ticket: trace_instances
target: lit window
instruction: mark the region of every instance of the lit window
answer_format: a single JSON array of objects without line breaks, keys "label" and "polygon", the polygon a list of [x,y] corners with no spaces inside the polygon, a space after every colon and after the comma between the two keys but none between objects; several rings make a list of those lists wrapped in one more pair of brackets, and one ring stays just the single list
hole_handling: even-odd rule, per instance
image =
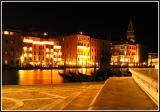
[{"label": "lit window", "polygon": [[46,52],[49,52],[49,49],[47,47]]},{"label": "lit window", "polygon": [[53,49],[51,49],[51,52],[53,52]]},{"label": "lit window", "polygon": [[29,57],[32,57],[32,54],[29,54]]},{"label": "lit window", "polygon": [[61,46],[54,46],[54,49],[61,49]]},{"label": "lit window", "polygon": [[61,51],[60,53],[59,51],[59,55],[62,55]]},{"label": "lit window", "polygon": [[57,61],[57,58],[54,58],[54,61]]},{"label": "lit window", "polygon": [[58,52],[54,52],[54,55],[58,54],[56,53]]},{"label": "lit window", "polygon": [[14,35],[14,32],[10,32],[10,35]]},{"label": "lit window", "polygon": [[29,50],[32,51],[32,47],[30,47]]},{"label": "lit window", "polygon": [[27,49],[27,47],[23,47],[24,51],[28,50]]},{"label": "lit window", "polygon": [[49,58],[49,54],[47,54],[46,57]]},{"label": "lit window", "polygon": [[6,35],[9,35],[9,32],[8,31],[4,31],[5,36]]},{"label": "lit window", "polygon": [[58,58],[58,61],[61,61],[61,58]]},{"label": "lit window", "polygon": [[27,54],[25,52],[24,57],[27,57]]},{"label": "lit window", "polygon": [[9,61],[5,60],[5,64],[9,63],[7,62]]},{"label": "lit window", "polygon": [[51,58],[53,58],[53,55],[50,55]]}]

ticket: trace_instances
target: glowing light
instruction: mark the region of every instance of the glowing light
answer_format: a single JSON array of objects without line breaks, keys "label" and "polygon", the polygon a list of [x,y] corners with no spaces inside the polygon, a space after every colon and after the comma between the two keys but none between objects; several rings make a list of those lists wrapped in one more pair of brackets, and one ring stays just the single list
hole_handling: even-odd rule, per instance
[{"label": "glowing light", "polygon": [[9,31],[4,31],[5,36],[6,35],[9,35]]},{"label": "glowing light", "polygon": [[26,39],[24,38],[23,42],[27,43],[38,44],[42,45],[46,44],[50,45],[54,45],[54,42],[44,41],[35,41],[28,39]]},{"label": "glowing light", "polygon": [[78,55],[79,58],[87,58],[89,56],[82,55]]},{"label": "glowing light", "polygon": [[58,58],[58,61],[61,61],[61,58]]},{"label": "glowing light", "polygon": [[78,32],[82,35],[84,33],[82,32]]},{"label": "glowing light", "polygon": [[49,49],[47,47],[46,52],[49,52]]},{"label": "glowing light", "polygon": [[23,54],[20,58],[21,62],[24,62],[24,59]]},{"label": "glowing light", "polygon": [[143,62],[143,65],[146,65],[146,62]]},{"label": "glowing light", "polygon": [[32,57],[32,54],[29,54],[29,57]]},{"label": "glowing light", "polygon": [[60,53],[59,51],[59,55],[62,55],[61,51]]},{"label": "glowing light", "polygon": [[14,32],[10,32],[10,35],[14,35]]},{"label": "glowing light", "polygon": [[49,58],[49,54],[47,54],[46,57]]},{"label": "glowing light", "polygon": [[58,52],[54,52],[54,55],[58,54],[56,53]]},{"label": "glowing light", "polygon": [[78,44],[77,48],[82,49],[90,49],[90,47],[83,46],[79,46]]},{"label": "glowing light", "polygon": [[54,49],[61,49],[61,46],[54,46]]},{"label": "glowing light", "polygon": [[24,51],[28,50],[27,49],[27,47],[23,47]]},{"label": "glowing light", "polygon": [[32,47],[30,47],[29,50],[32,51]]},{"label": "glowing light", "polygon": [[27,57],[27,54],[25,52],[24,57]]},{"label": "glowing light", "polygon": [[51,52],[53,52],[53,49],[51,49]]},{"label": "glowing light", "polygon": [[49,35],[45,32],[42,34],[45,36]]},{"label": "glowing light", "polygon": [[53,55],[50,55],[51,58],[53,58]]},{"label": "glowing light", "polygon": [[54,58],[54,61],[57,61],[57,58]]}]

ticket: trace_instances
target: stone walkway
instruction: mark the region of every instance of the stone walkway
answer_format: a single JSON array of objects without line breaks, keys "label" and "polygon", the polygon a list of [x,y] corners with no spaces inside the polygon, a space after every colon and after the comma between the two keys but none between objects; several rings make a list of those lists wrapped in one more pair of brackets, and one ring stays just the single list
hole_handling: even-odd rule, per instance
[{"label": "stone walkway", "polygon": [[79,110],[87,110],[89,107],[89,105],[95,96],[96,94],[102,86],[104,82],[92,82],[88,83],[74,83],[51,85],[33,85],[27,86],[13,85],[8,85],[2,86],[2,109],[5,110],[74,110],[72,109]]},{"label": "stone walkway", "polygon": [[132,77],[110,77],[105,83],[103,87],[99,93],[92,102],[90,106],[89,110],[154,110],[158,108],[148,96],[141,89],[135,82]]}]

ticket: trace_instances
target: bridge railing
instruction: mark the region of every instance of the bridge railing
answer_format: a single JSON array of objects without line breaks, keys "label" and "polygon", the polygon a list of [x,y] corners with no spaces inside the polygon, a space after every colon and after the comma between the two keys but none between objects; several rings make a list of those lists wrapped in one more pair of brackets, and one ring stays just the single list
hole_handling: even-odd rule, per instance
[{"label": "bridge railing", "polygon": [[154,102],[158,105],[158,70],[156,70],[153,68],[143,68],[145,69],[141,68],[129,68],[129,69],[132,74],[132,76],[136,83],[145,91]]}]

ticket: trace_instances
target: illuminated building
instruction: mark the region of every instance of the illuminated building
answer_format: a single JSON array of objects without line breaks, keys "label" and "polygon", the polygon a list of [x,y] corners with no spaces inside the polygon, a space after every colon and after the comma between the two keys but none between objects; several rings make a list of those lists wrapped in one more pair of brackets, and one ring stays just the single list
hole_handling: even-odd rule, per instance
[{"label": "illuminated building", "polygon": [[60,46],[58,41],[54,39],[47,39],[36,37],[25,36],[24,38],[23,36],[23,49],[22,56],[24,57],[24,61],[23,65],[26,66],[28,63],[28,65],[39,66],[55,66],[60,65],[61,59],[61,46]]},{"label": "illuminated building", "polygon": [[2,50],[3,48],[2,53],[2,65],[6,67],[16,67],[20,65],[21,64],[20,59],[20,57],[22,53],[22,41],[21,32],[19,31],[8,29],[4,30],[2,32]]},{"label": "illuminated building", "polygon": [[63,61],[66,65],[71,66],[84,66],[82,67],[91,66],[99,66],[101,54],[102,52],[103,43],[107,41],[104,40],[91,38],[90,36],[84,35],[81,31],[80,34],[70,35],[59,38],[62,43]]},{"label": "illuminated building", "polygon": [[123,41],[119,41],[114,43],[113,44],[111,48],[112,54],[111,59],[111,63],[109,64],[114,65],[129,66],[133,66],[138,65],[140,57],[139,44],[136,44],[135,41],[135,36],[134,34],[132,22],[130,21],[127,32],[127,40]]},{"label": "illuminated building", "polygon": [[148,56],[148,65],[152,66],[156,66],[154,67],[158,69],[158,53],[149,53]]}]

